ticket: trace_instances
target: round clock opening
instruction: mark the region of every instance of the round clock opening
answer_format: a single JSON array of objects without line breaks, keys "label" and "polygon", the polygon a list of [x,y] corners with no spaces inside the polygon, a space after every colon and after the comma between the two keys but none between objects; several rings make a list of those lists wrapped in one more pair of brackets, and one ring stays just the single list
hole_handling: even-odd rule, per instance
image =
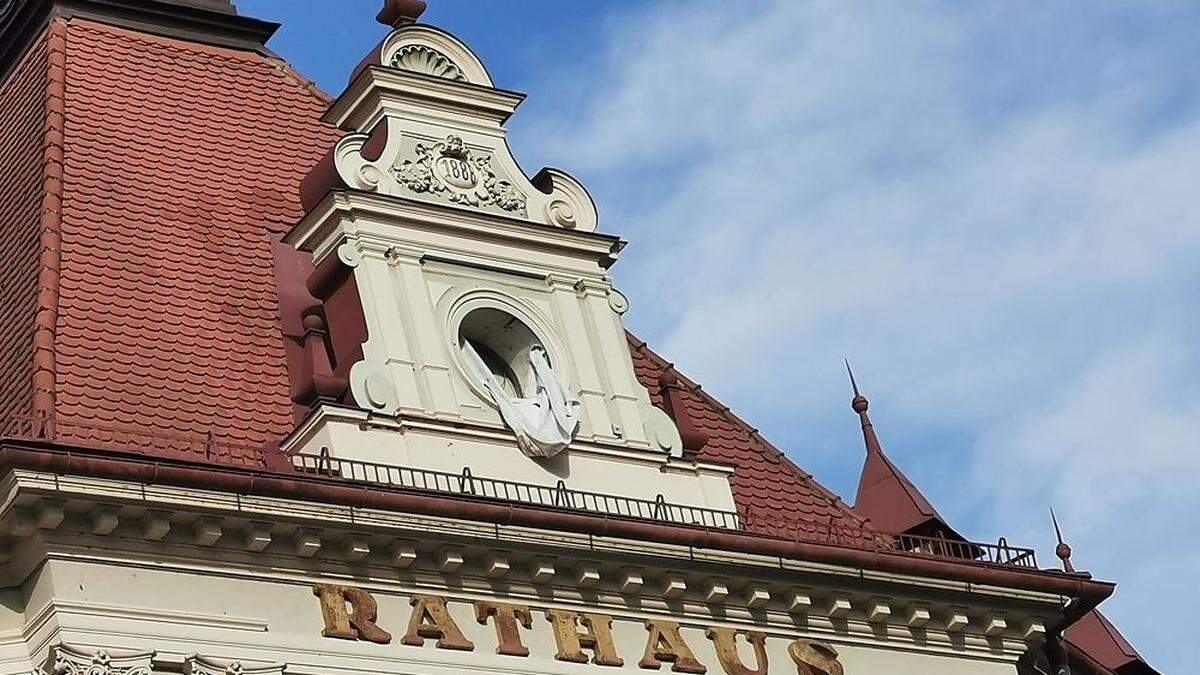
[{"label": "round clock opening", "polygon": [[530,328],[517,317],[498,309],[486,307],[472,310],[465,315],[459,325],[458,334],[458,345],[461,350],[469,345],[510,397],[515,398],[532,395],[536,390],[536,378],[530,358],[530,349],[536,346],[544,346]]}]

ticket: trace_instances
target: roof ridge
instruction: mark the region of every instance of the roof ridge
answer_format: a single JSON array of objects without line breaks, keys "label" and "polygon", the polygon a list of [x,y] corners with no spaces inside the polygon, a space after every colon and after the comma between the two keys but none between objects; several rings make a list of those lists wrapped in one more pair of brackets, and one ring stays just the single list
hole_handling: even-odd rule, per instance
[{"label": "roof ridge", "polygon": [[253,55],[264,56],[261,51],[188,39],[180,36],[155,32],[149,29],[143,30],[126,25],[110,22],[101,17],[92,15],[70,15],[63,18],[72,25],[77,24],[92,29],[105,31],[116,34],[127,40],[135,40],[146,38],[164,44],[189,49],[232,60],[252,60]]},{"label": "roof ridge", "polygon": [[318,98],[325,105],[330,105],[336,98],[325,91],[311,79],[306,76],[286,59],[273,53],[267,57],[280,63],[286,73],[296,80],[302,89]]},{"label": "roof ridge", "polygon": [[250,64],[267,62],[276,68],[287,78],[293,80],[299,90],[312,95],[324,105],[331,104],[335,98],[323,90],[312,80],[304,75],[283,57],[273,52],[264,52],[192,41],[161,34],[139,31],[86,17],[72,17],[68,20],[77,22],[86,29],[104,31],[115,35],[120,39],[128,42],[135,43],[140,40],[148,40],[166,47],[209,54],[215,57]]},{"label": "roof ridge", "polygon": [[43,134],[43,194],[39,228],[38,272],[33,341],[33,412],[42,427],[39,432],[52,439],[57,377],[55,336],[58,322],[59,282],[61,263],[61,233],[64,160],[67,32],[65,21],[60,18],[52,18],[45,29],[47,69]]}]

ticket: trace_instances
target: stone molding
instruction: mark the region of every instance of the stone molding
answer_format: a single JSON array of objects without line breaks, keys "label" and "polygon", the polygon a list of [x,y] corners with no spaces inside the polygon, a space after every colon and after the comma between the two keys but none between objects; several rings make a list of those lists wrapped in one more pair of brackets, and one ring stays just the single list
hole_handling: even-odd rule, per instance
[{"label": "stone molding", "polygon": [[248,666],[239,661],[223,661],[193,653],[184,659],[183,675],[282,675],[286,669],[286,664],[272,664]]},{"label": "stone molding", "polygon": [[380,50],[380,63],[390,67],[413,71],[444,79],[486,87],[493,87],[493,83],[483,63],[466,45],[450,34],[438,28],[423,24],[409,24],[394,30],[385,38]]},{"label": "stone molding", "polygon": [[325,119],[350,132],[336,145],[332,158],[334,171],[345,185],[358,190],[416,199],[458,208],[509,215],[555,228],[588,232],[596,230],[598,217],[595,204],[582,184],[561,170],[546,167],[530,179],[522,172],[508,145],[503,125],[524,97],[494,87],[483,65],[465,44],[443,31],[419,24],[395,29],[385,40],[379,56],[382,66],[367,67],[332,105]]},{"label": "stone molding", "polygon": [[[50,662],[49,669],[34,666],[30,675],[152,675],[156,651],[122,651],[103,648],[91,650],[60,643],[50,647]],[[192,653],[183,659],[183,675],[282,675],[286,669],[286,664],[268,664],[248,665],[236,660],[223,660]]]},{"label": "stone molding", "polygon": [[50,670],[51,675],[151,675],[155,651],[139,652],[111,652],[104,649],[89,651],[64,644],[59,644],[51,649],[52,659]]},{"label": "stone molding", "polygon": [[[858,640],[880,640],[910,649],[940,648],[1016,655],[1040,642],[1059,609],[1059,597],[911,578],[777,559],[573,535],[401,514],[391,514],[274,499],[245,498],[157,486],[150,492],[135,484],[30,474],[16,476],[18,489],[41,481],[47,489],[55,485],[76,504],[105,504],[122,518],[113,534],[134,539],[142,529],[137,512],[171,505],[180,517],[187,517],[182,505],[205,504],[208,521],[223,533],[201,556],[271,577],[265,570],[297,569],[278,578],[291,581],[297,573],[310,578],[317,568],[340,574],[349,564],[371,581],[364,585],[374,591],[397,593],[397,573],[402,587],[457,588],[459,593],[488,594],[500,582],[511,600],[542,606],[547,598],[578,602],[584,588],[589,603],[614,615],[629,615],[630,608],[677,617],[682,606],[686,621],[703,622],[718,617],[725,623],[782,631],[801,625],[816,636],[848,636]],[[71,514],[39,531],[43,540],[84,542],[88,550],[100,550],[111,535],[97,536],[80,517]],[[273,524],[272,544],[261,551],[245,546],[240,536],[248,520]],[[149,543],[172,550],[175,558],[197,550],[188,527],[176,525],[166,539]],[[34,519],[41,509],[59,510],[61,501],[28,493],[19,501]],[[96,655],[67,651],[74,669],[57,675],[149,675],[141,672],[94,673],[79,668]],[[116,668],[139,663],[135,656],[109,656]],[[0,516],[0,536],[5,535],[14,506]],[[445,543],[430,549],[428,532],[440,532]],[[292,543],[302,538],[310,544],[305,555]],[[157,501],[136,510],[129,506],[140,499]],[[124,495],[126,504],[113,503]]]}]

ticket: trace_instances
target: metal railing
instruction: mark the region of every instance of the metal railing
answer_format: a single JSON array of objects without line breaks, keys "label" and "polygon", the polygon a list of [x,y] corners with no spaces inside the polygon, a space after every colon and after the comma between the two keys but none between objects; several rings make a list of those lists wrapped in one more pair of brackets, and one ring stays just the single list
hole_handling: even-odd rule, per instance
[{"label": "metal railing", "polygon": [[[782,518],[776,513],[749,509],[743,513],[669,503],[661,495],[651,500],[568,489],[561,480],[554,487],[473,476],[468,467],[456,474],[333,458],[326,451],[318,455],[291,455],[291,462],[296,471],[363,484],[433,492],[614,516],[752,533],[786,539],[1016,567],[1038,569],[1034,549],[1011,546],[1003,537],[993,544],[914,535],[888,535],[866,528],[855,527],[831,520],[827,523]],[[266,452],[265,446],[219,440],[211,433],[167,433],[91,421],[16,416],[0,418],[0,437],[36,440],[52,439],[56,442],[93,447],[113,448],[150,455],[167,454],[177,459],[249,466],[262,466]]]},{"label": "metal railing", "polygon": [[292,455],[294,469],[302,472],[322,475],[347,481],[458,495],[622,517],[733,530],[740,529],[737,512],[668,503],[662,495],[650,500],[570,489],[560,479],[555,486],[540,485],[474,476],[467,467],[459,474],[334,458],[323,452],[319,455]]},{"label": "metal railing", "polygon": [[1033,549],[1011,546],[1002,538],[995,544],[912,535],[887,535],[865,528],[853,528],[831,522],[827,524],[779,519],[769,514],[750,513],[743,519],[735,512],[669,503],[661,495],[652,500],[569,489],[561,479],[554,487],[476,476],[466,467],[460,474],[335,458],[324,451],[318,455],[292,455],[292,463],[296,471],[362,484],[432,492],[612,516],[756,533],[781,538],[943,558],[1036,569],[1036,561]]},{"label": "metal railing", "polygon": [[1002,536],[996,544],[954,540],[945,538],[911,535],[896,535],[894,539],[894,548],[899,551],[914,553],[936,557],[953,559],[970,560],[1000,565],[1037,569],[1037,564],[1034,549],[1012,546]]}]

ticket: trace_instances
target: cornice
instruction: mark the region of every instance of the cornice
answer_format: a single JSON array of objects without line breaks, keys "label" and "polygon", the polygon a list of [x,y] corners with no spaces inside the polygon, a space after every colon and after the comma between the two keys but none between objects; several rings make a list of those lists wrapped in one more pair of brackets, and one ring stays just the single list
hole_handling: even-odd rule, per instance
[{"label": "cornice", "polygon": [[[365,430],[375,429],[404,434],[409,431],[421,431],[443,436],[504,445],[512,442],[512,433],[500,424],[491,425],[454,418],[440,419],[428,416],[410,417],[402,412],[394,416],[381,414],[347,406],[323,404],[310,413],[280,445],[287,451],[300,447],[326,424],[333,422],[353,425]],[[572,443],[571,451],[585,455],[592,455],[650,466],[660,467],[664,470],[695,472],[700,471],[712,474],[728,475],[733,473],[733,468],[728,466],[676,459],[659,452],[636,446],[611,444],[595,439],[581,438]]]},{"label": "cornice", "polygon": [[[1015,658],[1040,638],[1062,610],[1059,596],[781,559],[644,542],[380,511],[95,478],[50,475],[18,470],[12,488],[18,496],[0,516],[0,531],[44,552],[9,572],[28,573],[45,558],[188,571],[304,584],[323,579],[350,579],[371,591],[391,593],[442,592],[467,600],[493,597],[500,588],[508,599],[536,606],[587,606],[630,619],[647,615],[669,616],[699,624],[719,623],[783,634],[802,629],[806,634],[849,644],[887,644],[889,648]],[[100,514],[115,514],[116,524],[99,526]],[[241,630],[257,630],[252,619],[236,622]],[[152,522],[166,517],[167,532]]]},{"label": "cornice", "polygon": [[[409,101],[418,102],[420,108],[452,115],[465,110],[474,112],[487,121],[486,125],[475,125],[482,131],[496,133],[526,97],[522,93],[461,81],[450,80],[416,72],[374,65],[363,69],[329,107],[322,120],[344,129],[352,130],[370,128],[377,120],[374,116],[390,107],[400,106]],[[466,121],[459,116],[458,121]]]},{"label": "cornice", "polygon": [[[337,233],[367,240],[377,238],[384,249],[392,245],[411,246],[409,241],[380,232],[371,232],[369,223],[394,224],[416,230],[457,233],[467,240],[500,242],[530,250],[545,250],[596,262],[598,274],[612,265],[624,244],[622,239],[613,235],[551,227],[543,224],[464,208],[452,205],[434,204],[404,197],[377,194],[354,190],[332,191],[284,236],[284,242],[314,253],[315,265],[341,243]],[[442,259],[472,261],[471,251],[461,248],[426,252]],[[543,276],[555,271],[578,275],[578,269],[543,270],[536,275]],[[530,267],[515,257],[509,262],[518,267]],[[481,261],[496,259],[477,257]]]},{"label": "cornice", "polygon": [[[299,472],[278,470],[272,454],[265,455],[263,466],[234,466],[148,458],[81,447],[66,447],[32,441],[11,441],[0,447],[0,464],[10,472],[32,472],[47,479],[54,490],[68,480],[101,480],[132,481],[136,499],[151,490],[183,488],[214,492],[237,504],[249,499],[317,501],[314,507],[320,513],[336,510],[346,516],[355,510],[403,516],[452,518],[471,524],[487,534],[502,526],[517,531],[546,530],[549,543],[571,536],[591,541],[626,538],[637,543],[641,550],[677,550],[684,556],[699,550],[726,557],[754,559],[778,567],[790,560],[817,561],[830,567],[916,577],[930,582],[966,584],[970,588],[991,587],[1072,598],[1073,618],[1110,596],[1115,585],[1083,576],[874,549],[702,527],[691,527],[638,519],[613,518],[592,513],[540,507],[527,507],[514,502],[428,493],[418,490],[391,490]],[[62,523],[64,510],[50,503],[35,513],[15,511],[13,524],[27,534]],[[160,538],[171,529],[160,517],[144,524]]]}]

